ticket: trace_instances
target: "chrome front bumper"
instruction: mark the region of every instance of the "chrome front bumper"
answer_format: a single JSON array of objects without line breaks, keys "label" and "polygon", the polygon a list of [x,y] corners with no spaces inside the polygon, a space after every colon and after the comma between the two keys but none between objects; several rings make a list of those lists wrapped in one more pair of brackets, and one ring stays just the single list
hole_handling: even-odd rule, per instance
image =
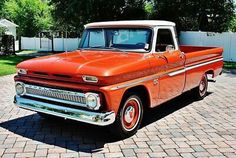
[{"label": "chrome front bumper", "polygon": [[96,112],[91,112],[89,111],[76,109],[57,105],[43,102],[29,99],[24,98],[19,96],[15,96],[14,101],[15,104],[21,108],[43,113],[60,117],[67,119],[69,119],[87,123],[100,126],[104,126],[112,124],[115,120],[115,113],[113,112],[100,113]]}]

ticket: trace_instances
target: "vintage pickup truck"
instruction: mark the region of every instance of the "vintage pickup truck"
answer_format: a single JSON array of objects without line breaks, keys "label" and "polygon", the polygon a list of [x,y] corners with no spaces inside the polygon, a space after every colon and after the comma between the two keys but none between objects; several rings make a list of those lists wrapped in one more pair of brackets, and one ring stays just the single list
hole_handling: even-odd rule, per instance
[{"label": "vintage pickup truck", "polygon": [[29,60],[23,62],[17,65],[18,73],[15,77],[15,83],[16,95],[14,99],[15,104],[22,108],[38,112],[43,117],[55,116],[101,126],[109,125],[113,133],[117,134],[118,136],[125,137],[133,135],[139,129],[142,119],[144,110],[148,108],[153,108],[187,91],[191,90],[193,95],[202,100],[207,94],[208,81],[207,77],[214,78],[222,73],[223,60],[222,55],[223,49],[214,47],[179,46],[174,23],[166,21],[115,21],[113,22],[101,22],[86,24],[78,50]]}]

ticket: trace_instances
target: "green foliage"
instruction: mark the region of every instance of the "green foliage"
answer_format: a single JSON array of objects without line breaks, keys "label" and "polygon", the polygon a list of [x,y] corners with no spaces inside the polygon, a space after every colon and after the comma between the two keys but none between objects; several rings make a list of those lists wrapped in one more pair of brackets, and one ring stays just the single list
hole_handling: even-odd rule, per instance
[{"label": "green foliage", "polygon": [[2,11],[4,18],[6,18],[13,21],[17,24],[19,25],[19,26],[18,30],[21,35],[31,37],[37,35],[38,33],[39,32],[43,30],[48,29],[52,26],[53,22],[51,15],[51,11],[52,7],[49,7],[48,3],[47,1],[37,0],[8,0],[4,3]]},{"label": "green foliage", "polygon": [[1,8],[3,7],[5,0],[0,0],[0,20],[2,16],[2,9]]},{"label": "green foliage", "polygon": [[224,68],[227,69],[236,69],[236,62],[224,62]]},{"label": "green foliage", "polygon": [[229,30],[233,32],[236,32],[236,14],[233,19],[232,19],[230,23]]},{"label": "green foliage", "polygon": [[0,37],[2,37],[5,33],[6,29],[2,27],[0,27]]},{"label": "green foliage", "polygon": [[55,8],[54,12],[54,16],[59,27],[62,29],[72,30],[79,31],[83,29],[83,25],[90,22],[100,21],[117,20],[145,19],[144,0],[51,0],[51,2]]},{"label": "green foliage", "polygon": [[146,1],[144,8],[146,13],[146,18],[148,19],[152,18],[151,17],[154,13],[154,5],[152,1]]},{"label": "green foliage", "polygon": [[228,31],[228,27],[231,20],[234,14],[234,5],[233,0],[201,0],[197,1],[193,0],[181,0],[177,1],[173,0],[155,0],[155,6],[157,6],[155,16],[155,18],[159,19],[163,19],[173,21],[177,23],[178,29],[183,30],[195,30],[208,31],[219,32]]},{"label": "green foliage", "polygon": [[173,21],[177,24],[177,28],[180,30],[195,30],[208,31],[219,32],[228,31],[230,22],[234,13],[234,9],[233,0],[207,0],[209,1],[201,0],[197,1],[193,0],[127,0],[108,0],[110,1],[104,0],[51,0],[51,3],[55,6],[54,15],[55,19],[57,19],[58,26],[62,29],[75,30],[77,29],[82,30],[84,24],[96,21],[119,20],[142,19],[157,19]]},{"label": "green foliage", "polygon": [[0,0],[0,17],[9,19],[9,20],[13,21],[20,26],[18,29],[20,35],[32,37],[36,35],[41,31],[51,29],[62,31],[76,31],[81,32],[83,29],[83,25],[90,22],[100,21],[119,20],[157,19],[172,21],[176,23],[179,30],[195,30],[221,32],[230,30],[232,31],[236,31],[236,17],[232,20],[234,13],[234,9],[233,0],[197,0],[199,1],[191,0],[113,0]]},{"label": "green foliage", "polygon": [[15,53],[14,46],[14,36],[10,35],[3,35],[1,38],[0,45],[0,49],[2,56],[3,54],[6,55],[13,54]]}]

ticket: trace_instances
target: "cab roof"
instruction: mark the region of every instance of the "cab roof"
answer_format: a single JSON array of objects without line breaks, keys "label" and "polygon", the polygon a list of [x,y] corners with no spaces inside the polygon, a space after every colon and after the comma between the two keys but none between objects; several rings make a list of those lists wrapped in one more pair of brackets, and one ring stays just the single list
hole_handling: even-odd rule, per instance
[{"label": "cab roof", "polygon": [[148,27],[163,26],[175,26],[175,23],[169,21],[155,20],[130,20],[128,21],[112,21],[102,22],[98,22],[90,23],[85,25],[85,28],[104,27],[109,27],[126,26],[124,27],[131,26],[144,26]]}]

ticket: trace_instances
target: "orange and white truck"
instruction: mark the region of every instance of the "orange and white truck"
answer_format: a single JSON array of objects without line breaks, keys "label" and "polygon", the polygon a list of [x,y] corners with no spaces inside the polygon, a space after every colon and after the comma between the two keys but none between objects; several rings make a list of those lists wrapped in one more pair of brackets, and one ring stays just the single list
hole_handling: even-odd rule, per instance
[{"label": "orange and white truck", "polygon": [[215,47],[179,46],[174,23],[166,21],[156,21],[144,20],[142,21],[123,21],[101,22],[86,24],[78,50],[44,57],[37,58],[25,61],[17,65],[18,73],[15,77],[15,81],[16,95],[14,99],[15,104],[21,108],[38,112],[42,117],[55,116],[65,118],[100,126],[107,126],[111,127],[112,132],[122,137],[132,136],[138,129],[142,121],[144,109],[153,108],[180,95],[185,92],[191,90],[193,95],[202,100],[207,95],[208,77],[214,78],[222,73],[223,59],[222,55],[223,49]]}]

